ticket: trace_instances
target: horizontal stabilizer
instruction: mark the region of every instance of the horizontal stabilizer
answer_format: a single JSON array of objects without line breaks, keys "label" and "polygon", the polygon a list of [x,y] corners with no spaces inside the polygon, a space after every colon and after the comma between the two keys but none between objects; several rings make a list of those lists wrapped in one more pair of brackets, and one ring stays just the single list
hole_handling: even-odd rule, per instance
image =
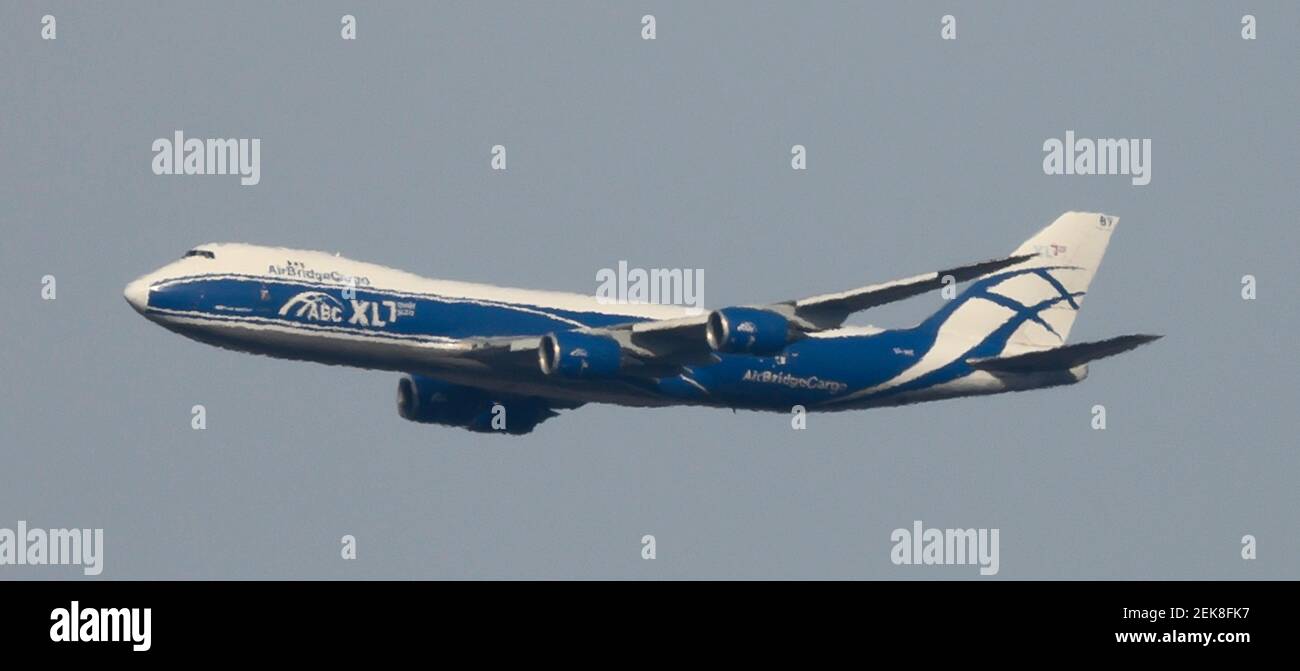
[{"label": "horizontal stabilizer", "polygon": [[1070,369],[1093,360],[1116,355],[1161,338],[1161,335],[1127,335],[1101,341],[1068,345],[1046,350],[1005,357],[970,359],[966,362],[974,368],[992,372],[1029,373],[1042,371]]}]

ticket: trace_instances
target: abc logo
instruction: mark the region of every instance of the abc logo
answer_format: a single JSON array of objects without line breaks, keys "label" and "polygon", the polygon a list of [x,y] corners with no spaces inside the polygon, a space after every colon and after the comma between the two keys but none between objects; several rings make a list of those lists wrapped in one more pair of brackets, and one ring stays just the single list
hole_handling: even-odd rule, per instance
[{"label": "abc logo", "polygon": [[286,302],[279,311],[279,315],[286,316],[291,314],[296,317],[318,322],[342,322],[343,304],[337,299],[320,291],[308,291],[296,295]]}]

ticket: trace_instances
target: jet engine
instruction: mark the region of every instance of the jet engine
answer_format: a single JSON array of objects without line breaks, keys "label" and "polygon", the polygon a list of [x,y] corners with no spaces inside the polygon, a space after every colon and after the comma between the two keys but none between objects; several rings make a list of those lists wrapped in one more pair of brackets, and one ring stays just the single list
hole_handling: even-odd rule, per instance
[{"label": "jet engine", "polygon": [[400,378],[397,393],[397,404],[399,416],[410,421],[463,428],[476,432],[493,433],[499,432],[517,435],[529,433],[541,422],[558,415],[545,399],[533,397],[503,395],[476,388],[454,384],[422,376],[412,375]]},{"label": "jet engine", "polygon": [[795,334],[787,318],[777,313],[764,309],[740,307],[730,307],[713,311],[708,317],[706,325],[706,337],[709,345],[714,351],[726,353],[740,353],[758,355],[768,355],[778,352],[795,339]]},{"label": "jet engine", "polygon": [[541,338],[538,353],[539,366],[544,374],[572,378],[596,378],[611,377],[617,374],[621,365],[622,349],[617,341],[609,337],[569,331],[549,333]]}]

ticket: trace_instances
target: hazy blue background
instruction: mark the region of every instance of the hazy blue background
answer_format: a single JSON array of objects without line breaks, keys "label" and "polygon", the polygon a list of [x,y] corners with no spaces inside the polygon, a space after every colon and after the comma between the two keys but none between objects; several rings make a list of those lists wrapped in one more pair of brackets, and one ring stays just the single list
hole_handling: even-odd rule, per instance
[{"label": "hazy blue background", "polygon": [[[1300,8],[1294,3],[814,3],[190,3],[3,3],[0,8],[0,324],[0,527],[104,527],[106,577],[978,577],[975,567],[894,567],[889,532],[921,518],[928,526],[1001,528],[1001,578],[1299,577],[1296,313]],[[1072,337],[1081,341],[1140,331],[1168,334],[1160,343],[1094,366],[1087,382],[1067,389],[812,417],[802,433],[783,414],[587,406],[518,439],[405,423],[393,407],[397,376],[245,356],[192,343],[141,319],[121,298],[123,284],[203,241],[240,241],[331,250],[436,277],[593,293],[601,266],[703,267],[707,303],[714,307],[832,291],[1006,253],[1066,209],[1100,210],[1123,218]],[[181,129],[190,137],[261,137],[261,185],[241,188],[236,177],[157,177],[150,172],[151,142]],[[1152,138],[1153,180],[1139,189],[1125,177],[1044,176],[1042,142],[1070,129],[1082,136]],[[937,294],[861,316],[863,323],[905,326],[939,306]],[[82,576],[75,567],[4,567],[0,578]],[[489,170],[490,146],[508,146],[508,172]],[[809,170],[790,170],[790,145],[808,146]],[[58,41],[40,41],[40,16],[57,15]],[[658,40],[640,40],[641,14],[658,16]],[[1258,276],[1258,301],[1240,300],[1241,275]],[[956,13],[958,40],[940,40],[940,16]],[[1257,15],[1259,40],[1242,41],[1240,15]],[[339,39],[342,14],[357,15],[358,40]],[[190,407],[207,406],[208,430],[190,430]],[[1091,406],[1107,406],[1109,429],[1090,430]],[[657,535],[658,560],[640,559],[640,537]],[[342,535],[357,536],[359,559],[339,559]],[[40,300],[42,275],[58,277],[58,300]],[[1258,537],[1258,560],[1240,559],[1242,535]]]}]

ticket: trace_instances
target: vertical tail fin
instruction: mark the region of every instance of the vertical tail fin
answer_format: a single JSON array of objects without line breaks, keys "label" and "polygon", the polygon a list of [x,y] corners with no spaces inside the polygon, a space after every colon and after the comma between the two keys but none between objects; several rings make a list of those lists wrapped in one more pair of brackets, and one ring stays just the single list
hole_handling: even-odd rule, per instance
[{"label": "vertical tail fin", "polygon": [[1038,254],[1033,258],[975,281],[959,296],[933,316],[927,325],[979,342],[996,335],[1009,353],[1056,347],[1065,343],[1092,279],[1100,264],[1119,218],[1097,213],[1067,212],[1015,249],[1014,254]]}]

